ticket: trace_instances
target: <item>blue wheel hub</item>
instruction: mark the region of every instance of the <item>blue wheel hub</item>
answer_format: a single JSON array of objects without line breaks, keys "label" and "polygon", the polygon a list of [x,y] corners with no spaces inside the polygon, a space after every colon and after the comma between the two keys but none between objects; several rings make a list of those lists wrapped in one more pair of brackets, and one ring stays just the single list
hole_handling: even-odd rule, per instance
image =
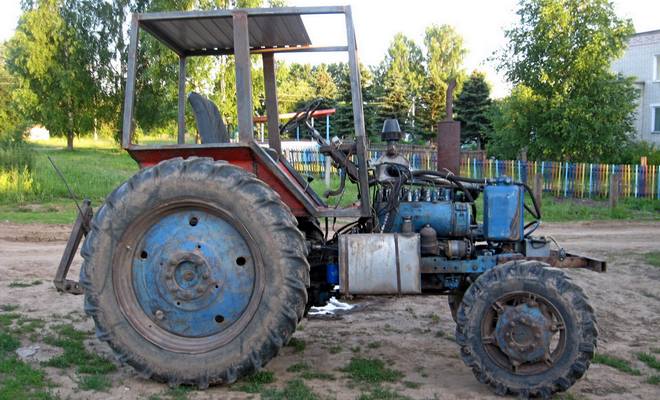
[{"label": "blue wheel hub", "polygon": [[146,230],[132,260],[132,286],[139,306],[155,324],[171,334],[193,338],[202,338],[223,332],[239,319],[248,306],[255,290],[256,270],[255,262],[245,237],[228,221],[213,213],[196,209],[167,213]]},{"label": "blue wheel hub", "polygon": [[503,311],[500,315],[495,328],[495,335],[496,342],[501,351],[507,355],[511,361],[518,364],[525,363],[533,363],[548,357],[553,332],[551,328],[552,322],[542,311],[538,306],[533,306],[526,303],[515,306],[505,306]]}]

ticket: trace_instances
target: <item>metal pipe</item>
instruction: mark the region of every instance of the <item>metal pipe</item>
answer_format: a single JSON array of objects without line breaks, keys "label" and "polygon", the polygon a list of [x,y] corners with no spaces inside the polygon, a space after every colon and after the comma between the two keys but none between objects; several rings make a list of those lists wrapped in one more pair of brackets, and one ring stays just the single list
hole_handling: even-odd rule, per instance
[{"label": "metal pipe", "polygon": [[178,94],[178,144],[181,144],[185,143],[185,103],[186,81],[186,57],[179,57],[179,71]]},{"label": "metal pipe", "polygon": [[277,152],[278,155],[281,154],[281,143],[279,129],[279,117],[276,78],[276,72],[275,67],[274,54],[270,53],[264,53],[262,56],[263,66],[265,97],[267,119],[268,131],[268,139],[269,147]]},{"label": "metal pipe", "polygon": [[133,118],[135,94],[136,62],[138,35],[138,14],[133,14],[131,22],[128,54],[127,75],[125,89],[124,111],[122,129],[122,147],[125,149],[131,145],[133,130]]},{"label": "metal pipe", "polygon": [[351,6],[345,6],[345,19],[347,34],[350,76],[355,133],[356,137],[356,147],[358,159],[359,187],[361,206],[361,212],[363,216],[367,216],[371,215],[367,163],[367,148],[361,86],[359,63],[357,52],[357,45],[352,17]]}]

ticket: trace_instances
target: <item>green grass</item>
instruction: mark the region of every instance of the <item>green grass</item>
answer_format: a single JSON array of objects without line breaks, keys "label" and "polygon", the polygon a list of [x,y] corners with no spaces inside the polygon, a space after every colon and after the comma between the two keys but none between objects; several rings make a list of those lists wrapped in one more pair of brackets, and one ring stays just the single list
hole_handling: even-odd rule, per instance
[{"label": "green grass", "polygon": [[643,353],[637,353],[637,358],[644,363],[650,368],[658,370],[660,370],[660,362],[656,357],[649,353],[645,353],[641,352]]},{"label": "green grass", "polygon": [[[54,138],[47,141],[39,141],[30,144],[33,156],[32,167],[32,190],[19,200],[0,192],[0,221],[8,221],[20,223],[30,223],[34,222],[71,224],[75,219],[77,212],[64,185],[51,166],[46,156],[51,156],[64,175],[79,199],[87,197],[91,199],[94,207],[100,205],[109,193],[138,170],[138,166],[125,151],[121,150],[117,144],[108,140],[95,141],[89,138],[76,139],[73,151],[65,151],[65,141],[60,138]],[[608,209],[607,199],[561,199],[547,193],[543,195],[542,209],[544,221],[608,220],[613,219],[648,220],[660,220],[660,200],[622,198],[618,207],[613,210]],[[327,204],[347,206],[357,201],[357,186],[347,181],[344,195],[330,198]],[[309,184],[320,196],[327,188],[321,175]],[[151,144],[161,142],[163,138],[142,138],[142,142]],[[332,177],[330,188],[337,188],[339,184],[339,177]],[[479,215],[482,214],[482,198],[477,199]]]},{"label": "green grass", "polygon": [[9,312],[17,310],[19,307],[18,305],[12,304],[2,304],[4,305],[0,305],[0,311],[5,312]]},{"label": "green grass", "polygon": [[269,371],[262,370],[255,373],[243,379],[236,389],[239,391],[250,393],[260,393],[263,389],[265,384],[269,384],[275,382],[275,377],[273,372]]},{"label": "green grass", "polygon": [[299,353],[304,352],[304,351],[306,347],[306,343],[304,340],[300,339],[293,337],[295,338],[291,338],[287,345],[288,347],[292,347],[294,351],[294,353]]},{"label": "green grass", "polygon": [[660,267],[660,251],[656,251],[652,252],[649,252],[645,254],[644,255],[645,261],[655,267]]},{"label": "green grass", "polygon": [[336,346],[331,346],[328,350],[330,354],[337,354],[341,352],[342,351],[342,347],[338,345],[334,345]]},{"label": "green grass", "polygon": [[421,383],[409,381],[404,381],[403,384],[406,388],[415,389],[417,389],[421,387],[422,385]]},{"label": "green grass", "polygon": [[90,334],[75,329],[69,325],[61,325],[54,327],[57,333],[57,337],[50,336],[45,338],[45,343],[59,347],[65,350],[63,354],[47,361],[45,365],[58,368],[62,368],[77,367],[77,372],[85,374],[100,374],[112,372],[116,370],[116,366],[108,360],[94,353],[90,353],[85,349],[84,340],[88,338]]},{"label": "green grass", "polygon": [[340,181],[338,177],[332,177],[329,188],[326,186],[323,177],[315,177],[315,178],[310,185],[315,192],[330,206],[335,206],[339,203],[339,207],[347,207],[358,201],[358,189],[357,185],[352,183],[347,179],[344,194],[327,198],[323,195],[326,190],[334,190],[339,187]]},{"label": "green grass", "polygon": [[8,286],[11,288],[22,288],[39,285],[43,283],[41,280],[35,280],[31,282],[25,282],[15,281],[11,282]]},{"label": "green grass", "polygon": [[82,375],[78,382],[78,385],[81,390],[88,391],[101,391],[105,392],[112,387],[112,383],[108,376],[103,374],[94,374],[90,375]]},{"label": "green grass", "polygon": [[15,328],[12,330],[17,334],[22,337],[25,335],[31,334],[41,330],[46,326],[46,321],[42,319],[37,318],[33,318],[21,317],[16,322]]},{"label": "green grass", "polygon": [[560,222],[586,220],[656,220],[660,219],[660,201],[651,199],[642,199],[626,198],[620,199],[619,206],[610,210],[607,199],[573,199],[557,198],[549,194],[544,194],[541,208],[543,221],[552,222]]},{"label": "green grass", "polygon": [[4,313],[0,314],[0,327],[4,329],[7,329],[12,325],[13,321],[18,319],[22,316],[21,315],[17,313]]},{"label": "green grass", "polygon": [[648,378],[647,377],[646,383],[654,385],[660,385],[660,375],[655,375]]},{"label": "green grass", "polygon": [[45,372],[19,360],[14,352],[20,347],[20,342],[13,332],[3,328],[0,332],[0,399],[25,400],[49,400],[57,398],[48,389],[53,385],[47,378]]},{"label": "green grass", "polygon": [[117,148],[78,148],[72,151],[67,151],[49,146],[36,145],[36,157],[34,181],[38,188],[35,199],[41,202],[69,198],[68,192],[64,184],[58,176],[48,160],[47,156],[51,157],[64,176],[74,193],[80,198],[88,198],[97,203],[101,202],[105,197],[121,183],[134,174],[139,168],[126,152]]},{"label": "green grass", "polygon": [[56,336],[48,336],[43,339],[45,343],[62,348],[64,352],[60,355],[49,360],[43,363],[43,365],[57,368],[75,368],[78,374],[85,374],[88,376],[82,376],[79,382],[81,386],[86,385],[90,387],[97,385],[102,388],[105,374],[116,371],[116,366],[108,360],[96,354],[87,351],[84,345],[84,340],[88,338],[90,334],[75,329],[69,325],[59,325],[52,328],[56,332]]},{"label": "green grass", "polygon": [[293,364],[287,368],[287,372],[299,373],[300,372],[307,371],[311,369],[311,367],[308,363],[304,362],[300,362],[300,363]]},{"label": "green grass", "polygon": [[20,341],[13,335],[7,332],[0,332],[0,357],[4,357],[8,353],[12,352],[20,347]]},{"label": "green grass", "polygon": [[336,378],[333,374],[319,371],[305,371],[300,374],[300,378],[307,380],[335,380]]},{"label": "green grass", "polygon": [[378,359],[356,358],[352,358],[348,365],[341,370],[341,371],[346,373],[351,380],[362,383],[377,384],[383,382],[396,382],[405,376],[400,372],[386,367],[383,361]]},{"label": "green grass", "polygon": [[[8,221],[18,223],[34,223],[57,224],[72,224],[77,217],[78,211],[74,203],[69,200],[55,200],[37,204],[33,203],[19,204],[0,204],[0,221]],[[101,203],[93,203],[92,206],[97,207]]]},{"label": "green grass", "polygon": [[625,373],[636,376],[640,376],[641,372],[631,366],[629,361],[613,356],[605,354],[596,354],[593,359],[593,363],[601,364],[609,366],[618,370]]},{"label": "green grass", "polygon": [[294,379],[286,384],[286,386],[282,389],[267,389],[261,392],[261,400],[318,400],[319,398],[301,379]]}]

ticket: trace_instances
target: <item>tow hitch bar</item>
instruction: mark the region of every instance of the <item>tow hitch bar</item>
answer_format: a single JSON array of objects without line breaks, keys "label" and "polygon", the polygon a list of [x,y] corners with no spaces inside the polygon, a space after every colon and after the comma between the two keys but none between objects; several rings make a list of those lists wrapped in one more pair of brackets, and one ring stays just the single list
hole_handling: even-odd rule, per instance
[{"label": "tow hitch bar", "polygon": [[76,252],[83,237],[89,232],[91,220],[93,215],[93,212],[90,199],[84,199],[80,208],[79,213],[74,225],[63,254],[56,274],[53,282],[58,292],[73,294],[78,295],[83,294],[83,290],[78,281],[71,280],[67,279],[67,275]]}]

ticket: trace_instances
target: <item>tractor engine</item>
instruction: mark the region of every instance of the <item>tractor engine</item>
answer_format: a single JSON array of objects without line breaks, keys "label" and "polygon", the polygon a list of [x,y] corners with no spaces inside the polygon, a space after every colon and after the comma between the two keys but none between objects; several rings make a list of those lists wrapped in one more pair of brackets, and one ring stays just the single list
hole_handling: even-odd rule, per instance
[{"label": "tractor engine", "polygon": [[[375,215],[371,231],[357,231],[338,237],[338,263],[327,268],[332,273],[336,268],[340,289],[345,294],[412,294],[426,292],[454,293],[464,291],[475,278],[498,263],[498,258],[516,253],[525,254],[527,238],[538,223],[533,221],[529,233],[525,234],[524,217],[525,207],[524,200],[525,186],[504,178],[493,180],[475,180],[437,171],[411,170],[409,163],[398,151],[396,145],[400,138],[398,121],[386,120],[381,138],[388,143],[387,152],[374,163],[373,203]],[[543,239],[535,239],[534,245],[535,255],[547,256],[550,252],[549,244]],[[483,216],[479,222],[476,201],[482,194]],[[534,209],[528,208],[534,216]]]}]

